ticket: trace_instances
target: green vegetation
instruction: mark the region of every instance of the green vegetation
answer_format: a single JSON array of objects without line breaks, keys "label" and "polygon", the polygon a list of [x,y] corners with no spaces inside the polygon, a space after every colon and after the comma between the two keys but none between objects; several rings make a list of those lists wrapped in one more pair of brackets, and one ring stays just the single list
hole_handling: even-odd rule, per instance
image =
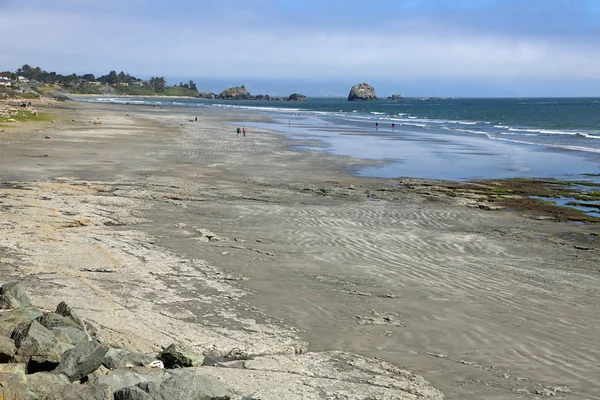
[{"label": "green vegetation", "polygon": [[43,70],[39,67],[33,67],[26,64],[12,73],[15,80],[19,75],[32,82],[32,89],[38,92],[33,86],[40,86],[51,85],[56,86],[50,90],[54,93],[64,92],[73,94],[124,95],[157,96],[155,95],[198,97],[197,85],[191,80],[186,83],[181,82],[178,86],[167,86],[165,77],[152,77],[148,80],[142,80],[122,71],[118,73],[114,70],[105,75],[97,77],[90,73],[81,75],[74,74],[64,75]]},{"label": "green vegetation", "polygon": [[0,116],[0,126],[6,127],[7,126],[13,126],[14,124],[32,122],[50,122],[54,118],[52,115],[44,113],[39,113],[35,117],[30,109],[19,109],[16,113],[9,116]]}]

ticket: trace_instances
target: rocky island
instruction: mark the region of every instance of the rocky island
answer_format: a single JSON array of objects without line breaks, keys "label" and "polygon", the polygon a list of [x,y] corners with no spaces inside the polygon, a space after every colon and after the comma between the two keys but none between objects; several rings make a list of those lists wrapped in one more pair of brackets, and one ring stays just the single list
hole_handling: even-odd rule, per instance
[{"label": "rocky island", "polygon": [[294,93],[290,95],[287,100],[290,101],[308,101],[308,98],[304,95],[298,93]]},{"label": "rocky island", "polygon": [[369,83],[363,82],[352,87],[348,96],[348,101],[369,101],[378,100],[375,90]]}]

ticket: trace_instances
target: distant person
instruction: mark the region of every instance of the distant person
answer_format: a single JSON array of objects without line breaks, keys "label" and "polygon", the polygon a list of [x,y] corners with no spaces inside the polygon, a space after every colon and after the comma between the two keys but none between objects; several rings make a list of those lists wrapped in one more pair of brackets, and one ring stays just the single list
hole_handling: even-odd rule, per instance
[{"label": "distant person", "polygon": [[375,123],[376,130],[378,130],[379,126],[378,122]]},{"label": "distant person", "polygon": [[391,126],[392,130],[396,129],[395,128],[395,123],[392,123]]},{"label": "distant person", "polygon": [[245,126],[243,129],[243,137],[246,137],[246,133],[247,131]]},{"label": "distant person", "polygon": [[195,116],[195,122],[199,121],[198,120],[197,116],[196,118]]},{"label": "distant person", "polygon": [[237,127],[237,135],[238,137],[241,133],[241,128],[239,127]]}]

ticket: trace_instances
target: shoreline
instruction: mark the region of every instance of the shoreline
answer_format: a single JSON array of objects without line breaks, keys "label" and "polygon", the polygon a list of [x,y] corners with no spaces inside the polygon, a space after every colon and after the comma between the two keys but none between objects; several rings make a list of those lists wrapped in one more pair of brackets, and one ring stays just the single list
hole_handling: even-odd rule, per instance
[{"label": "shoreline", "polygon": [[[591,294],[600,286],[596,273],[598,245],[596,224],[577,225],[538,219],[535,213],[484,211],[484,194],[459,184],[453,190],[427,179],[379,179],[348,176],[349,165],[365,161],[291,149],[288,137],[265,130],[252,131],[247,138],[237,138],[222,116],[200,115],[199,123],[189,123],[177,112],[132,106],[80,103],[63,108],[57,123],[32,132],[2,148],[0,164],[4,173],[3,202],[16,214],[0,214],[11,225],[0,245],[13,253],[0,263],[4,276],[24,277],[38,288],[32,298],[37,305],[64,299],[111,333],[109,339],[135,349],[152,349],[178,337],[202,350],[226,354],[236,348],[247,355],[289,352],[305,341],[310,351],[342,350],[380,358],[415,371],[452,398],[528,398],[536,392],[566,386],[573,392],[566,398],[586,398],[597,389],[582,370],[593,370],[600,345],[594,338],[597,297]],[[545,363],[546,358],[568,358],[571,368]],[[113,275],[82,272],[81,267],[114,269]],[[570,357],[570,353],[581,351],[585,342],[588,359]],[[224,368],[213,368],[211,374],[225,374]],[[17,212],[19,203],[31,205]]]}]

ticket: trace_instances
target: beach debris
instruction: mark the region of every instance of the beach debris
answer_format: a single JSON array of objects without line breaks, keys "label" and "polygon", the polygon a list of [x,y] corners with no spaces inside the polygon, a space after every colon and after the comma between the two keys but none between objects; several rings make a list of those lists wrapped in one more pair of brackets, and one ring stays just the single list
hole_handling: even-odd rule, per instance
[{"label": "beach debris", "polygon": [[73,122],[76,122],[76,120],[74,119],[70,120]]},{"label": "beach debris", "polygon": [[96,119],[93,123],[94,125],[98,125],[103,123],[98,119]]},{"label": "beach debris", "polygon": [[51,139],[53,138],[49,135],[47,135],[46,134],[45,139]]},{"label": "beach debris", "polygon": [[209,230],[207,229],[199,228],[194,230],[200,235],[195,239],[204,242],[215,241],[219,241],[222,239],[221,238]]},{"label": "beach debris", "polygon": [[56,123],[56,120],[52,120],[51,123]]}]

